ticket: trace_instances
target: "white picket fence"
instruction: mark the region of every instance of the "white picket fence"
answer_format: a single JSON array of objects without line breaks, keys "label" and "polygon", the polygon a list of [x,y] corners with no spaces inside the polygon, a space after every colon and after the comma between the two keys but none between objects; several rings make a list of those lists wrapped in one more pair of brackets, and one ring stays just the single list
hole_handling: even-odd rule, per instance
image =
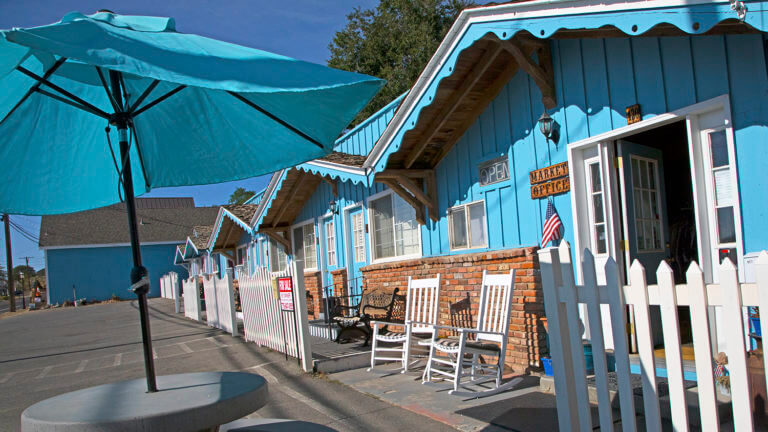
[{"label": "white picket fence", "polygon": [[224,330],[230,333],[234,336],[238,336],[238,329],[234,297],[234,293],[231,276],[227,273],[222,280],[215,275],[210,274],[203,277],[203,285],[206,308],[206,317],[208,325],[217,328]]},{"label": "white picket fence", "polygon": [[[238,277],[241,305],[243,311],[244,335],[246,340],[255,342],[260,346],[265,346],[293,357],[299,358],[305,371],[312,371],[312,360],[303,272],[303,263],[299,261],[294,261],[288,270],[282,273],[272,273],[265,267],[257,267],[252,276],[242,274]],[[277,289],[272,282],[278,277],[291,277],[293,281],[293,301],[295,309],[295,313],[281,311],[280,301],[276,294]],[[298,335],[298,345],[296,339]]]},{"label": "white picket fence", "polygon": [[180,287],[178,274],[174,272],[170,272],[160,277],[160,281],[161,297],[174,300],[176,313],[180,313]]},{"label": "white picket fence", "polygon": [[197,321],[201,321],[201,312],[200,289],[198,278],[193,276],[183,281],[184,312],[186,317]]},{"label": "white picket fence", "polygon": [[[661,419],[654,358],[649,306],[660,305],[669,389],[672,427],[677,431],[688,431],[690,422],[685,399],[678,313],[677,306],[688,306],[690,311],[697,380],[700,421],[702,431],[719,431],[720,427],[716,402],[716,393],[710,332],[711,325],[708,307],[721,308],[723,319],[717,324],[722,326],[728,341],[726,348],[730,378],[734,430],[751,431],[755,429],[752,420],[742,307],[759,306],[761,311],[768,311],[768,253],[762,251],[755,269],[756,283],[739,283],[736,267],[727,259],[719,267],[719,284],[705,284],[702,270],[694,263],[686,273],[686,284],[675,285],[673,272],[666,262],[662,262],[657,271],[657,285],[646,285],[646,270],[637,261],[630,267],[629,286],[620,286],[617,265],[611,258],[605,264],[606,285],[597,285],[594,257],[587,249],[581,258],[583,285],[575,285],[570,246],[564,241],[560,247],[540,250],[539,256],[553,366],[559,426],[561,431],[590,431],[594,428],[589,403],[579,317],[579,304],[586,305],[587,319],[591,334],[600,429],[605,432],[614,430],[602,323],[609,321],[612,332],[622,427],[624,431],[636,431],[636,415],[630,379],[630,364],[626,327],[626,305],[633,309],[635,316],[635,329],[642,376],[642,386],[645,427],[647,431],[661,431]],[[762,333],[768,335],[768,315],[761,320]],[[601,305],[609,304],[610,318],[602,316]],[[764,368],[768,371],[768,356],[764,356]]]}]

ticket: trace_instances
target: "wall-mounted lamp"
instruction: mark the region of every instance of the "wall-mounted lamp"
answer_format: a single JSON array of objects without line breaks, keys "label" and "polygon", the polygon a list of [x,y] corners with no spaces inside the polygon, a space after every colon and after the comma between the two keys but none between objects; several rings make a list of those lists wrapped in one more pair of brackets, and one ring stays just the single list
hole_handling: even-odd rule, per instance
[{"label": "wall-mounted lamp", "polygon": [[331,213],[334,214],[338,214],[338,207],[336,202],[334,199],[330,199],[332,200],[329,203],[329,208]]},{"label": "wall-mounted lamp", "polygon": [[559,140],[559,128],[554,119],[549,116],[546,111],[541,115],[538,121],[541,132],[549,142],[550,140],[556,144]]}]

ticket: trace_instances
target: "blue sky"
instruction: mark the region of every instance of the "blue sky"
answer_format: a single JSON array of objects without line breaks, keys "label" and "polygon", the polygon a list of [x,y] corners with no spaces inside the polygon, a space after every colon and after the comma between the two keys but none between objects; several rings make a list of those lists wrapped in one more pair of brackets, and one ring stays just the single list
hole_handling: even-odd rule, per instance
[{"label": "blue sky", "polygon": [[[42,25],[58,21],[66,12],[77,11],[88,14],[107,8],[117,13],[175,17],[178,31],[197,34],[269,51],[303,60],[324,64],[329,56],[328,45],[336,31],[342,29],[346,21],[346,15],[356,7],[373,8],[378,2],[374,0],[294,0],[286,1],[264,0],[220,0],[216,1],[196,0],[134,0],[130,2],[110,0],[46,0],[26,1],[0,0],[0,28],[27,27]],[[155,189],[148,196],[193,196],[198,207],[225,203],[232,191],[239,186],[258,191],[269,181],[265,176],[236,182],[204,186]],[[38,269],[44,266],[43,254],[33,242],[12,230],[12,238],[14,267],[24,262],[20,257],[31,256],[30,265]],[[39,235],[39,217],[12,216],[11,220],[34,234]],[[6,267],[5,246],[0,248],[0,265]]]}]

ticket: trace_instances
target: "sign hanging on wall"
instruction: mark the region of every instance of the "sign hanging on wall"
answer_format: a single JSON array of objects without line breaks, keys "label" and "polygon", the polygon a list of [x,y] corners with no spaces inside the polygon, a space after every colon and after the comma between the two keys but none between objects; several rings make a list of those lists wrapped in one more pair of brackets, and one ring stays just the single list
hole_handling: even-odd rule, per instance
[{"label": "sign hanging on wall", "polygon": [[481,163],[478,167],[479,171],[479,178],[480,186],[488,185],[508,180],[510,177],[508,159],[507,155]]},{"label": "sign hanging on wall", "polygon": [[532,171],[529,174],[531,186],[532,185],[545,182],[557,178],[568,176],[569,173],[568,162],[563,162],[557,164]]},{"label": "sign hanging on wall", "polygon": [[568,161],[529,172],[529,177],[531,185],[531,199],[537,199],[544,198],[553,195],[569,192],[570,189]]},{"label": "sign hanging on wall", "polygon": [[630,106],[626,107],[627,123],[629,125],[642,121],[642,116],[641,107],[638,103]]},{"label": "sign hanging on wall", "polygon": [[531,199],[537,199],[544,198],[553,195],[569,192],[570,188],[569,177],[563,177],[552,181],[531,186]]},{"label": "sign hanging on wall", "polygon": [[281,308],[282,311],[294,311],[294,306],[292,288],[292,279],[289,277],[279,277],[278,280],[279,295]]}]

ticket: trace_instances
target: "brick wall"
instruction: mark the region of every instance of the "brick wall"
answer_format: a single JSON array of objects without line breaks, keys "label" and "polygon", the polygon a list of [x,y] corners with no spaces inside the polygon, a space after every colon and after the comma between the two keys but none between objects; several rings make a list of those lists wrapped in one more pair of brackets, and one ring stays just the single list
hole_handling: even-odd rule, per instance
[{"label": "brick wall", "polygon": [[[532,367],[538,368],[540,357],[546,355],[545,332],[539,318],[544,316],[544,302],[540,279],[537,246],[507,250],[425,258],[365,266],[362,270],[367,290],[381,289],[390,292],[398,286],[404,294],[407,289],[407,276],[415,278],[434,277],[437,273],[441,273],[440,310],[440,324],[475,327],[483,270],[493,273],[507,272],[511,269],[516,269],[516,278],[513,294],[513,302],[510,320],[509,338],[505,363],[517,372],[522,372]],[[449,311],[450,305],[468,298],[471,304],[470,316],[458,317],[454,314],[453,321]]]},{"label": "brick wall", "polygon": [[347,283],[348,281],[346,268],[340,268],[331,272],[333,284],[333,296],[341,296],[343,297],[347,295]]},{"label": "brick wall", "polygon": [[322,278],[321,272],[317,271],[311,271],[307,272],[304,272],[304,285],[308,295],[311,296],[311,305],[310,303],[310,299],[308,296],[307,310],[308,308],[308,315],[310,319],[318,319],[323,311]]}]

